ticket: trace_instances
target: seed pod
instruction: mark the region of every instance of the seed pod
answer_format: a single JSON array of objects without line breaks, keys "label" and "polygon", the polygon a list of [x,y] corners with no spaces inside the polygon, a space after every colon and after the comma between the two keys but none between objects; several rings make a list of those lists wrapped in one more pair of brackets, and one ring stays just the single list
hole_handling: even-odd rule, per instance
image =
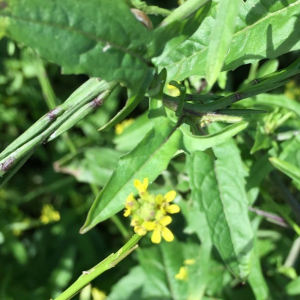
[{"label": "seed pod", "polygon": [[152,30],[153,30],[153,26],[151,21],[147,15],[143,12],[140,10],[133,8],[132,7],[131,11],[137,20],[143,24],[147,29]]}]

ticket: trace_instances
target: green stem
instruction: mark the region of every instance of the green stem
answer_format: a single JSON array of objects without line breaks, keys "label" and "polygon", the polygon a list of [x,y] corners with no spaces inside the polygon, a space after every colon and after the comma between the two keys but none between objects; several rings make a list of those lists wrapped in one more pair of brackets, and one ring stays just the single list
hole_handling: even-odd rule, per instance
[{"label": "green stem", "polygon": [[180,21],[186,19],[210,0],[189,0],[174,10],[169,16],[164,19],[160,26],[165,26],[175,21]]},{"label": "green stem", "polygon": [[95,266],[89,270],[84,272],[70,287],[54,300],[66,300],[71,299],[75,295],[83,288],[87,285],[94,279],[104,272],[112,268],[138,247],[137,243],[138,243],[141,238],[142,237],[136,234],[116,253],[108,256],[108,257]]}]

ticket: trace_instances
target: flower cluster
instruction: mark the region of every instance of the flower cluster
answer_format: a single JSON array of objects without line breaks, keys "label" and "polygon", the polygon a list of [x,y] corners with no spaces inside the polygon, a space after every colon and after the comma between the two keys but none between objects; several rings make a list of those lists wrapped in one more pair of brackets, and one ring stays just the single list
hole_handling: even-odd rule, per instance
[{"label": "flower cluster", "polygon": [[131,226],[133,226],[135,232],[139,235],[145,235],[149,231],[153,231],[151,238],[152,242],[157,244],[161,242],[161,237],[162,237],[169,242],[174,239],[174,234],[166,227],[171,223],[172,219],[168,214],[178,213],[180,209],[178,205],[169,203],[175,199],[176,193],[175,191],[171,191],[164,195],[152,195],[147,191],[148,185],[148,178],[145,178],[142,182],[138,180],[134,180],[134,185],[139,193],[139,197],[136,199],[132,193],[127,197],[124,215],[125,217],[132,216]]}]

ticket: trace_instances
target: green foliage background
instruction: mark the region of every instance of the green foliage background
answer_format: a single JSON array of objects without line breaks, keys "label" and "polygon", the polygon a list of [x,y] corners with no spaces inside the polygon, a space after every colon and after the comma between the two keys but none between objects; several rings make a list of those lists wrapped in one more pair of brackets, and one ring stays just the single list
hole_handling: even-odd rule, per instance
[{"label": "green foliage background", "polygon": [[[245,116],[248,126],[240,122],[230,127],[212,124],[208,129],[210,134],[226,132],[215,139],[228,142],[207,144],[199,137],[192,139],[185,127],[165,143],[165,136],[173,131],[175,114],[169,110],[167,123],[165,115],[150,115],[150,122],[146,115],[150,103],[143,97],[153,74],[153,65],[167,68],[167,80],[182,80],[189,93],[198,93],[208,69],[214,71],[206,77],[214,95],[225,95],[246,86],[250,81],[287,67],[299,57],[299,1],[257,1],[250,15],[247,6],[241,8],[235,30],[225,28],[223,34],[232,34],[232,43],[211,43],[208,37],[215,29],[210,18],[203,18],[209,9],[212,17],[222,21],[222,16],[217,17],[216,0],[187,20],[154,32],[137,26],[124,1],[119,2],[90,0],[89,10],[84,10],[84,1],[76,9],[84,12],[86,19],[93,17],[86,25],[79,24],[85,18],[74,11],[74,22],[88,32],[95,30],[95,35],[73,38],[69,44],[64,32],[57,32],[57,27],[50,29],[41,39],[39,25],[22,26],[16,21],[11,21],[6,36],[0,40],[0,149],[4,149],[43,115],[61,103],[91,76],[99,76],[108,81],[119,81],[129,88],[128,118],[134,118],[135,122],[120,135],[116,135],[114,125],[123,119],[124,114],[114,119],[115,115],[123,108],[127,100],[126,87],[118,86],[102,106],[60,137],[39,147],[26,163],[0,191],[0,300],[21,299],[48,299],[57,297],[86,270],[123,246],[132,233],[128,220],[119,212],[124,203],[123,196],[130,193],[133,185],[128,168],[132,156],[121,157],[139,145],[134,152],[137,157],[157,151],[147,162],[150,167],[140,170],[134,169],[132,176],[149,176],[151,181],[157,178],[150,186],[150,192],[164,193],[174,188],[180,195],[176,200],[183,212],[178,216],[174,216],[171,228],[177,238],[174,242],[153,246],[148,238],[142,239],[138,250],[95,280],[92,285],[105,292],[108,300],[145,299],[149,300],[186,299],[186,294],[205,299],[293,299],[299,298],[299,263],[300,173],[299,146],[300,106],[299,75],[294,76],[291,82],[277,88],[268,94],[260,94],[232,105],[234,109],[255,108],[268,110],[267,114]],[[28,18],[49,18],[59,23],[60,11],[56,11],[56,17],[39,14],[39,0],[21,0],[14,12]],[[179,282],[174,276],[188,257],[197,261],[189,268],[189,282]],[[60,213],[60,220],[43,221],[44,209],[48,204]],[[97,57],[103,48],[117,43],[122,45],[107,56]],[[85,75],[62,75],[59,67],[39,57],[36,51],[62,66],[64,73]],[[74,297],[83,300],[99,300],[88,291]],[[118,31],[120,13],[127,25],[123,36]],[[49,50],[53,35],[58,35],[57,44],[66,48],[53,47]],[[176,7],[175,1],[166,1],[163,8],[170,9]],[[72,1],[64,1],[64,9],[72,11]],[[151,16],[155,26],[162,20],[162,16]],[[84,223],[86,229],[94,228],[83,235],[78,234]],[[151,146],[143,137],[157,136]],[[213,161],[211,152],[205,150],[212,147],[218,160]],[[179,148],[186,151],[169,161]],[[92,51],[85,57],[80,54],[83,48]],[[251,269],[251,273],[245,284],[235,277],[246,278]],[[226,261],[232,252],[237,254],[233,261]],[[100,16],[92,12],[97,2]],[[229,241],[227,237],[234,231],[239,233]],[[232,217],[227,220],[221,220],[227,212]],[[211,199],[220,204],[211,208]],[[23,10],[29,2],[33,10]],[[55,1],[48,1],[45,10],[49,8]],[[244,244],[247,239],[253,240],[253,245]],[[201,28],[196,31],[196,25],[203,21]],[[142,157],[134,166],[144,163]],[[224,210],[211,212],[225,205]],[[241,213],[234,215],[238,205]],[[116,196],[121,185],[122,195]],[[148,4],[163,5],[148,0]],[[105,125],[106,131],[96,131]],[[155,112],[153,101],[149,107]],[[22,45],[29,44],[34,50]],[[184,136],[182,143],[178,136]],[[253,246],[253,252],[246,250]],[[241,131],[235,138],[230,137]],[[230,44],[230,52],[225,51]]]}]

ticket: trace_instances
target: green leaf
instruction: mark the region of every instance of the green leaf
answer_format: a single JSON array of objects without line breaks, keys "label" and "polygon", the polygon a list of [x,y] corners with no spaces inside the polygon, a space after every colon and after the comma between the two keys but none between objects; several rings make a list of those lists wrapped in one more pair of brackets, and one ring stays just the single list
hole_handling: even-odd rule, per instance
[{"label": "green leaf", "polygon": [[119,1],[117,5],[109,0],[94,0],[78,1],[66,0],[57,2],[53,0],[44,2],[42,6],[40,0],[5,0],[6,6],[0,10],[0,22],[5,20],[6,26],[5,31],[7,36],[13,39],[33,48],[43,57],[62,66],[64,73],[87,74],[93,77],[100,77],[109,81],[120,81],[133,90],[141,83],[148,69],[148,62],[144,57],[147,51],[147,46],[152,33],[148,30],[134,17],[129,8],[124,2]]},{"label": "green leaf", "polygon": [[279,61],[276,59],[272,59],[274,60],[269,60],[264,63],[259,69],[257,72],[255,77],[258,78],[260,78],[270,74],[276,71],[277,71],[279,65]]},{"label": "green leaf", "polygon": [[300,295],[300,276],[299,276],[288,284],[286,285],[285,289],[287,294],[292,296],[296,295]]},{"label": "green leaf", "polygon": [[269,159],[273,166],[285,174],[297,183],[300,184],[300,168],[297,167],[283,160],[273,157],[269,158]]},{"label": "green leaf", "polygon": [[147,283],[144,287],[143,295],[145,299],[171,299],[178,300],[187,299],[187,282],[176,279],[175,276],[179,271],[183,264],[185,258],[183,254],[183,249],[189,245],[187,244],[181,244],[175,240],[170,243],[163,242],[157,247],[153,247],[140,251],[138,256],[142,267],[147,277],[146,280]]},{"label": "green leaf", "polygon": [[240,0],[222,0],[219,4],[217,8],[217,12],[215,21],[210,34],[210,40],[208,48],[208,52],[206,64],[206,78],[211,88],[216,81],[223,66],[223,64],[231,42],[238,11],[239,9]]},{"label": "green leaf", "polygon": [[253,235],[248,215],[248,202],[245,190],[245,173],[239,151],[233,140],[228,140],[227,142],[213,148],[217,159],[214,161],[202,152],[196,152],[189,158],[191,167],[190,174],[191,188],[193,189],[194,201],[198,201],[199,209],[205,213],[210,232],[211,238],[214,245],[218,250],[222,258],[233,274],[241,280],[244,281],[250,273],[251,265],[251,255],[253,244]]},{"label": "green leaf", "polygon": [[239,122],[228,126],[215,133],[204,136],[194,136],[186,129],[180,128],[183,132],[183,150],[190,154],[196,151],[203,151],[209,148],[222,143],[231,137],[235,135],[246,128],[248,124],[247,122]]},{"label": "green leaf", "polygon": [[[113,215],[122,209],[127,198],[130,193],[136,194],[137,192],[133,184],[134,179],[138,179],[143,180],[143,178],[148,177],[150,182],[156,179],[161,172],[165,170],[169,162],[180,146],[182,137],[181,131],[176,129],[175,125],[172,123],[163,115],[158,117],[155,121],[156,125],[154,127],[137,146],[136,148],[121,158],[114,172],[109,181],[97,197],[90,210],[86,221],[81,230],[81,233],[85,233],[97,224]],[[157,111],[159,115],[160,110]]]},{"label": "green leaf", "polygon": [[283,95],[267,94],[261,94],[256,96],[249,99],[246,99],[238,103],[240,104],[247,107],[252,106],[257,106],[261,107],[262,106],[268,106],[274,108],[280,107],[282,108],[286,108],[294,112],[300,117],[300,104],[296,101],[289,98]]},{"label": "green leaf", "polygon": [[142,299],[142,288],[145,282],[146,277],[145,273],[141,267],[142,266],[137,266],[132,268],[126,276],[122,277],[122,279],[113,286],[111,292],[106,299],[107,300],[118,300],[122,299],[123,300]]},{"label": "green leaf", "polygon": [[121,155],[121,153],[115,150],[108,148],[92,147],[94,148],[89,148],[82,152],[75,155],[69,155],[65,157],[54,163],[54,167],[56,171],[62,173],[69,174],[75,177],[77,181],[87,183],[95,184],[100,186],[104,186],[108,181],[113,172],[113,170],[117,163]]},{"label": "green leaf", "polygon": [[146,92],[153,78],[153,71],[154,70],[150,69],[143,80],[141,85],[138,90],[136,86],[135,89],[136,91],[132,93],[129,90],[129,96],[128,100],[126,104],[122,110],[118,112],[118,114],[106,124],[99,129],[99,131],[106,130],[108,130],[127,117],[137,106],[144,98]]},{"label": "green leaf", "polygon": [[298,135],[292,139],[281,144],[282,148],[282,151],[279,156],[279,159],[283,160],[290,163],[299,168],[300,168],[300,136]]},{"label": "green leaf", "polygon": [[123,151],[129,151],[136,147],[137,145],[151,129],[152,129],[153,125],[148,118],[147,113],[146,113],[133,120],[133,122],[129,127],[124,130],[124,132],[114,138],[113,141],[116,146],[116,149]]},{"label": "green leaf", "polygon": [[265,132],[265,127],[260,123],[258,123],[257,126],[255,135],[255,139],[253,147],[251,149],[250,153],[252,154],[262,149],[266,149],[270,148],[272,144],[272,140],[270,136]]},{"label": "green leaf", "polygon": [[269,296],[270,292],[262,271],[261,265],[259,257],[259,250],[257,238],[257,233],[261,218],[257,217],[252,221],[252,226],[254,233],[255,231],[254,247],[253,260],[253,264],[251,272],[249,276],[248,281],[250,285],[255,296],[255,300],[269,300],[270,298]]},{"label": "green leaf", "polygon": [[[298,38],[298,32],[294,29],[299,27],[299,20],[298,16],[300,7],[300,0],[288,0],[284,1],[270,0],[254,0],[241,3],[233,38],[228,52],[226,56],[223,71],[232,70],[243,64],[254,62],[266,58],[275,58],[290,51],[300,49],[300,42]],[[153,61],[160,67],[166,67],[168,72],[168,79],[178,80],[182,80],[192,75],[205,75],[206,60],[208,53],[209,41],[217,11],[217,5],[220,1],[214,0],[209,13],[197,31],[187,40],[172,50],[162,61],[158,58]],[[163,52],[161,56],[165,56]]]}]

